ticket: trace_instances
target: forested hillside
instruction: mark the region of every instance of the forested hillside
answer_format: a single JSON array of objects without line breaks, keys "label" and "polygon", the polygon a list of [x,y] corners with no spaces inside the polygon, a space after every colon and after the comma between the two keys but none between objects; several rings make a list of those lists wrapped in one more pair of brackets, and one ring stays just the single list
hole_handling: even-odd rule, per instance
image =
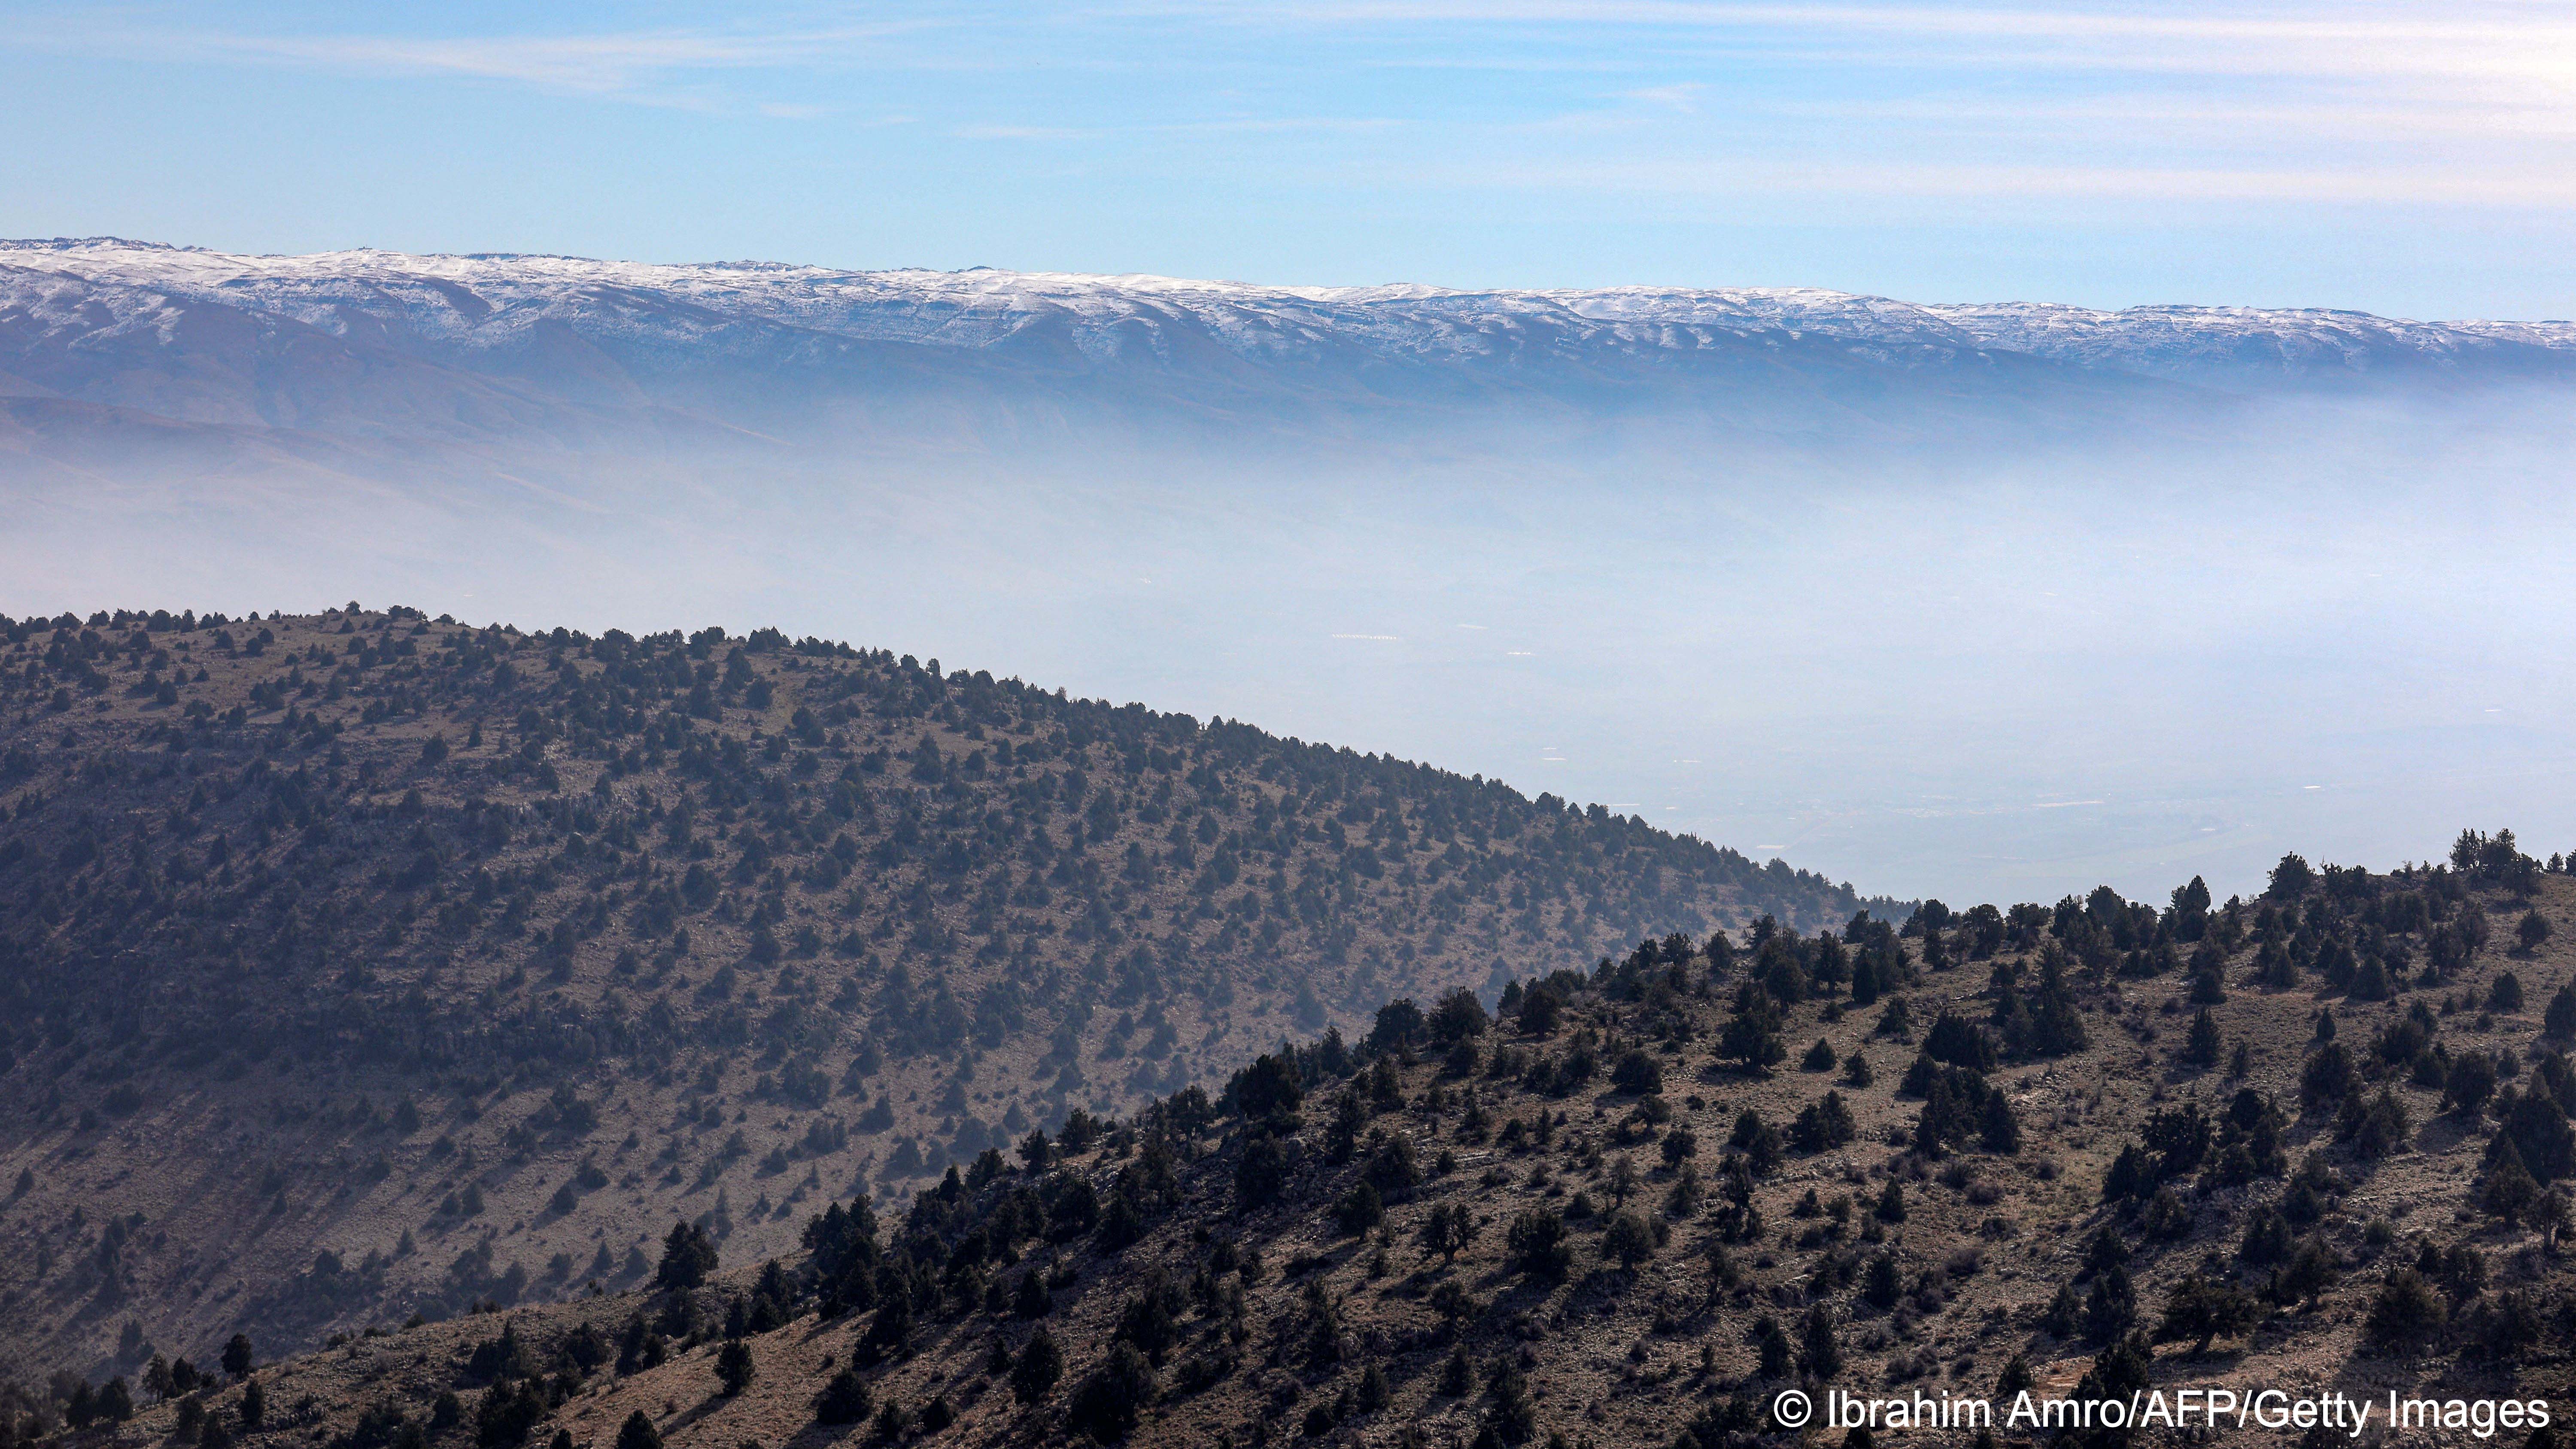
[{"label": "forested hillside", "polygon": [[[2016,1395],[2103,1401],[2215,1385],[2429,1402],[2435,1425],[2391,1442],[2556,1444],[2528,1405],[2564,1425],[2576,1328],[2563,1245],[2576,1153],[2568,862],[2471,832],[2443,864],[2376,873],[2285,858],[2260,899],[2214,902],[2196,879],[2157,909],[2103,891],[2048,907],[1941,909],[1812,936],[1777,927],[1648,941],[1615,960],[1507,983],[1491,1009],[1467,991],[1385,1004],[1364,1032],[1284,1045],[1115,1121],[1080,1113],[904,1194],[803,1204],[792,1245],[746,1251],[685,1222],[666,1225],[632,1291],[382,1327],[278,1363],[251,1338],[177,1358],[132,1344],[128,1376],[29,1393],[0,1426],[82,1449],[318,1445],[339,1449],[819,1449],[840,1444],[1656,1446],[1684,1449],[1884,1439],[1784,1424],[1773,1409],[1785,1389],[1880,1399],[1879,1433],[1948,1444],[2181,1445],[2207,1434],[2012,1425]],[[1991,1402],[1991,1429],[1890,1421],[1915,1398]]]},{"label": "forested hillside", "polygon": [[1642,937],[1773,919],[1809,931],[1892,909],[1811,875],[1500,784],[1131,705],[1119,707],[882,652],[779,635],[533,633],[354,608],[298,619],[119,613],[8,623],[0,686],[0,1179],[17,1184],[0,1228],[0,1330],[28,1364],[96,1367],[123,1337],[185,1345],[246,1326],[283,1345],[342,1324],[631,1280],[641,1246],[675,1215],[702,1222],[735,1252],[784,1250],[811,1202],[936,1171],[1082,1107],[1114,1113],[1212,1075],[1283,1037],[1363,1024],[1384,1000],[1580,965]]}]

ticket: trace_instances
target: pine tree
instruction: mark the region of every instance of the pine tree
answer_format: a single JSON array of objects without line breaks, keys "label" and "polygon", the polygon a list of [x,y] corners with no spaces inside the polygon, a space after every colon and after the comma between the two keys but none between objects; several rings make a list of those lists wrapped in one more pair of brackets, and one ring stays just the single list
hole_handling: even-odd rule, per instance
[{"label": "pine tree", "polygon": [[2576,1038],[2576,983],[2560,989],[2553,997],[2544,1014],[2545,1035],[2557,1039]]},{"label": "pine tree", "polygon": [[1786,1058],[1787,1050],[1781,1039],[1779,1013],[1769,993],[1756,983],[1748,983],[1738,991],[1734,1012],[1720,1033],[1719,1056],[1734,1061],[1746,1072],[1759,1074]]},{"label": "pine tree", "polygon": [[1882,1251],[1871,1260],[1863,1276],[1862,1295],[1865,1301],[1882,1311],[1893,1308],[1902,1294],[1902,1282],[1893,1253]]},{"label": "pine tree", "polygon": [[1101,1365],[1083,1383],[1068,1411],[1068,1421],[1078,1434],[1085,1432],[1102,1443],[1115,1443],[1133,1429],[1142,1410],[1152,1398],[1156,1384],[1151,1366],[1132,1344],[1113,1342]]},{"label": "pine tree", "polygon": [[641,1409],[630,1413],[621,1426],[615,1439],[615,1449],[663,1449],[662,1438],[652,1420]]},{"label": "pine tree", "polygon": [[2551,936],[2551,926],[2535,907],[2528,910],[2517,926],[2516,937],[2519,949],[2526,954],[2533,952]]},{"label": "pine tree", "polygon": [[105,1422],[120,1424],[132,1418],[135,1407],[126,1381],[122,1375],[111,1377],[99,1393],[96,1406],[97,1419]]},{"label": "pine tree", "polygon": [[2017,1116],[2006,1094],[1998,1089],[1988,1093],[1983,1110],[1979,1141],[1986,1151],[2006,1157],[2020,1151],[2021,1137]]},{"label": "pine tree", "polygon": [[754,1380],[756,1370],[749,1344],[737,1337],[727,1340],[717,1356],[715,1370],[725,1397],[736,1397]]},{"label": "pine tree", "polygon": [[703,1228],[681,1221],[666,1236],[664,1249],[655,1277],[655,1286],[662,1291],[689,1291],[701,1286],[718,1265],[718,1252],[710,1235]]},{"label": "pine tree", "polygon": [[1041,1272],[1034,1266],[1020,1274],[1013,1300],[1013,1311],[1016,1316],[1027,1319],[1036,1319],[1046,1317],[1053,1309],[1052,1295]]},{"label": "pine tree", "polygon": [[1793,1369],[1794,1347],[1789,1336],[1776,1319],[1766,1314],[1757,1320],[1752,1335],[1759,1359],[1758,1377],[1773,1380],[1787,1377]]},{"label": "pine tree", "polygon": [[1063,1371],[1063,1356],[1052,1335],[1041,1327],[1023,1348],[1012,1368],[1010,1382],[1015,1398],[1023,1404],[1039,1402],[1051,1394],[1061,1379]]},{"label": "pine tree", "polygon": [[2215,1066],[2223,1048],[2219,1029],[2210,1011],[2204,1006],[2195,1016],[2189,1029],[2182,1055],[2184,1061],[2196,1066],[2204,1067]]},{"label": "pine tree", "polygon": [[1843,1365],[1843,1355],[1830,1306],[1820,1303],[1810,1307],[1805,1317],[1801,1334],[1800,1367],[1804,1374],[1818,1381],[1829,1381],[1838,1375]]},{"label": "pine tree", "polygon": [[[854,1368],[842,1366],[816,1395],[813,1405],[817,1421],[828,1426],[863,1422],[873,1410],[873,1396],[867,1383]],[[618,1449],[626,1449],[622,1433]]]},{"label": "pine tree", "polygon": [[2503,1221],[2509,1227],[2519,1227],[2540,1203],[2542,1190],[2524,1164],[2509,1135],[2498,1133],[2496,1151],[2479,1202],[2484,1212]]},{"label": "pine tree", "polygon": [[1507,1240],[1513,1266],[1531,1277],[1550,1282],[1562,1280],[1571,1264],[1571,1252],[1563,1219],[1554,1209],[1539,1207],[1524,1211],[1514,1218],[1508,1229]]}]

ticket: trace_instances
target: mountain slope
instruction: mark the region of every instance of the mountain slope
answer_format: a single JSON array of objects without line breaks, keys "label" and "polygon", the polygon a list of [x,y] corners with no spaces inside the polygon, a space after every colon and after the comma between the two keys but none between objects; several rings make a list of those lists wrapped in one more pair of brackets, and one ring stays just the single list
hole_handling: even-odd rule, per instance
[{"label": "mountain slope", "polygon": [[[668,1216],[708,1217],[739,1251],[782,1252],[798,1230],[788,1204],[933,1172],[1077,1107],[1122,1111],[1291,1034],[1362,1023],[1387,995],[1491,984],[1665,933],[1774,916],[1810,929],[1893,908],[1789,867],[1423,766],[1092,700],[825,642],[477,629],[405,610],[241,621],[127,614],[9,624],[0,667],[0,1181],[28,1177],[6,1220],[0,1328],[26,1359],[88,1367],[130,1317],[179,1342],[249,1324],[273,1340],[619,1273]],[[104,1252],[89,1213],[142,1220]],[[295,1281],[324,1252],[333,1271]]]},{"label": "mountain slope", "polygon": [[[2568,1389],[2564,1179],[2576,1171],[2569,880],[2496,839],[2465,836],[2453,866],[2376,875],[2287,861],[2262,900],[2212,906],[2193,883],[2163,913],[2105,896],[2003,913],[1922,911],[1903,932],[1650,942],[1620,962],[1513,984],[1498,1019],[1464,1002],[1390,1007],[1355,1046],[1333,1039],[1251,1061],[1215,1101],[1197,1092],[985,1158],[910,1198],[819,1210],[795,1252],[707,1257],[684,1226],[665,1239],[656,1286],[373,1334],[256,1371],[267,1442],[729,1446],[852,1442],[1250,1444],[1283,1442],[1729,1446],[1798,1441],[1771,1414],[1778,1393],[1988,1402],[2002,1442],[2184,1443],[2159,1430],[2051,1435],[2007,1422],[2017,1396],[2119,1399],[2207,1387],[2461,1401],[2460,1443],[2472,1401],[2563,1402]],[[177,1399],[86,1430],[88,1444],[162,1444],[185,1410]],[[236,1426],[248,1389],[216,1383],[192,1395],[199,1418]]]}]

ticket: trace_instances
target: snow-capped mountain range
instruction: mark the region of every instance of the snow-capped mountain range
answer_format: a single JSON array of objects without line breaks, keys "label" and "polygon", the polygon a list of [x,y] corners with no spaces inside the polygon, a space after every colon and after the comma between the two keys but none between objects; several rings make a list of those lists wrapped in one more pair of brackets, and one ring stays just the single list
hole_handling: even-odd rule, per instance
[{"label": "snow-capped mountain range", "polygon": [[2016,417],[2034,408],[2065,419],[2105,400],[2331,388],[2576,379],[2576,322],[2413,322],[2344,311],[2161,306],[2111,312],[2040,303],[1922,304],[1809,288],[1458,290],[1416,285],[1326,288],[977,269],[854,271],[760,262],[667,265],[522,255],[418,256],[370,249],[278,258],[94,237],[0,242],[0,397],[112,408],[182,423],[297,429],[339,436],[461,438],[533,430],[558,442],[593,443],[640,418],[779,433],[791,414],[887,408],[914,417],[925,399],[982,409],[1179,407],[1228,419],[1466,405],[1501,397],[1563,410],[1709,409],[1793,430],[1927,406],[1955,418],[1962,396]]},{"label": "snow-capped mountain range", "polygon": [[1619,350],[1694,349],[1717,339],[1816,334],[1872,356],[1924,358],[2007,351],[2088,368],[2183,379],[2537,363],[2576,356],[2576,322],[2410,321],[2342,310],[2148,306],[2114,312],[2045,303],[1921,304],[1814,288],[1459,290],[1428,286],[1280,287],[1135,275],[916,270],[846,271],[757,261],[670,265],[524,255],[414,255],[368,249],[279,258],[96,238],[0,242],[0,306],[77,324],[72,299],[104,306],[120,325],[161,324],[180,301],[227,304],[346,334],[366,316],[457,347],[508,348],[550,321],[672,348],[706,344],[744,321],[854,338],[980,350],[1058,323],[1086,354],[1105,358],[1195,331],[1248,358],[1286,357],[1351,345],[1393,360],[1498,355],[1538,339]]}]

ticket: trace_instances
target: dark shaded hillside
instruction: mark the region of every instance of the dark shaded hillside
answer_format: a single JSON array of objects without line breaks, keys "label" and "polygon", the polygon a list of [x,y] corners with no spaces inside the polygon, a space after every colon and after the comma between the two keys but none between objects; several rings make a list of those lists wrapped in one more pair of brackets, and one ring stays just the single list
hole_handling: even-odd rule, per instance
[{"label": "dark shaded hillside", "polygon": [[[1617,961],[1510,983],[1495,1014],[1465,994],[1390,1003],[1356,1039],[1336,1033],[1247,1062],[1217,1096],[1187,1088],[1118,1121],[1076,1116],[903,1196],[809,1209],[799,1243],[765,1261],[672,1226],[635,1291],[371,1332],[304,1357],[190,1387],[135,1345],[136,1383],[70,1384],[23,1428],[77,1446],[309,1444],[344,1449],[680,1449],[892,1443],[1728,1446],[1870,1440],[1782,1430],[1769,1411],[1781,1390],[1999,1400],[1996,1438],[1924,1430],[1935,1443],[2189,1444],[2206,1434],[2014,1431],[2000,1416],[2017,1394],[2108,1399],[2208,1385],[2463,1401],[2567,1401],[2576,1330],[2562,1241],[2576,1156],[2576,998],[2566,940],[2576,884],[2499,838],[2466,835],[2449,865],[2379,875],[2285,859],[2262,899],[2215,903],[2192,881],[2160,912],[2111,894],[1809,935],[1779,930],[1646,942]],[[2523,1419],[2507,1434],[2401,1435],[2402,1442],[2558,1443]]]},{"label": "dark shaded hillside", "polygon": [[261,620],[117,615],[12,624],[0,663],[0,1180],[26,1178],[6,1220],[0,1323],[28,1361],[91,1366],[130,1318],[170,1343],[250,1326],[286,1342],[331,1323],[517,1298],[630,1271],[630,1252],[675,1214],[705,1221],[737,1251],[781,1252],[797,1231],[787,1204],[936,1171],[1080,1106],[1121,1112],[1289,1035],[1359,1024],[1382,1000],[1580,963],[1638,937],[1773,917],[1813,930],[1872,904],[1817,877],[1481,780],[1132,706],[1119,707],[775,632],[634,638],[472,628],[400,610]]}]

